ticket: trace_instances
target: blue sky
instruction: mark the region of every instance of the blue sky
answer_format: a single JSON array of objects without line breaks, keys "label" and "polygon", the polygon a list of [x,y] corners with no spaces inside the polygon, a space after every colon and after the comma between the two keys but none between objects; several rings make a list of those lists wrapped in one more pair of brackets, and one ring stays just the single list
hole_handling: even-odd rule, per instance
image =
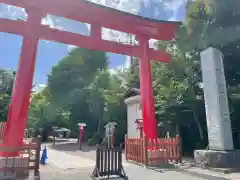
[{"label": "blue sky", "polygon": [[[184,10],[185,5],[184,0],[116,0],[90,0],[97,3],[128,12],[141,15],[147,17],[155,19],[181,21],[184,17]],[[34,77],[34,84],[46,84],[47,78],[47,74],[51,71],[52,65],[56,64],[60,60],[65,56],[66,56],[70,49],[75,48],[69,45],[51,42],[40,40],[38,47],[38,52],[36,65]],[[0,32],[0,68],[16,69],[20,52],[21,43],[22,37],[15,35]],[[51,27],[61,29],[67,31],[83,34],[88,34],[88,26],[85,24],[76,22],[53,16],[47,16],[42,23],[50,25]],[[0,3],[0,17],[8,18],[13,19],[19,18],[24,20],[26,17],[24,10],[14,7],[5,5]],[[114,69],[122,68],[128,66],[129,62],[127,61],[125,56],[116,54],[108,53],[109,59],[109,68]],[[111,31],[107,30],[103,30],[103,38],[113,40],[120,40],[124,42],[128,41],[128,37],[126,35]],[[153,44],[154,40],[150,43]]]}]

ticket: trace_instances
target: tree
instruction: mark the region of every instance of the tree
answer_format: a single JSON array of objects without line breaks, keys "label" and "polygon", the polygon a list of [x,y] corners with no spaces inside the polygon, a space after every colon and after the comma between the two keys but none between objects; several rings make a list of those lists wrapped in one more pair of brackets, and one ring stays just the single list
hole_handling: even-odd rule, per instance
[{"label": "tree", "polygon": [[116,142],[124,142],[124,136],[127,132],[127,113],[126,106],[124,102],[125,94],[129,88],[124,85],[124,81],[126,81],[119,76],[119,74],[115,74],[110,76],[110,81],[109,88],[104,91],[105,107],[105,123],[113,121],[117,122],[117,129],[115,138]]},{"label": "tree", "polygon": [[188,35],[186,38],[187,42],[191,44],[193,48],[203,49],[210,46],[216,47],[220,48],[226,45],[235,41],[240,38],[240,33],[239,24],[238,20],[240,16],[240,13],[237,7],[239,7],[240,3],[238,0],[225,1],[223,0],[197,0],[195,1],[189,1],[187,5],[187,14],[185,22],[188,31]]},{"label": "tree", "polygon": [[76,91],[76,89],[82,89],[90,85],[98,70],[106,68],[107,64],[107,57],[105,53],[96,51],[92,51],[85,49],[75,48],[64,58],[55,66],[52,68],[52,72],[48,77],[48,87],[54,101],[59,103],[62,105],[67,105],[74,104],[76,100],[75,96],[78,96],[79,92]]},{"label": "tree", "polygon": [[[153,79],[153,88],[155,99],[155,103],[156,117],[163,130],[164,129],[171,132],[173,134],[180,133],[185,143],[187,138],[189,137],[186,132],[193,134],[192,139],[187,139],[188,143],[184,144],[185,151],[200,145],[195,143],[201,142],[202,147],[206,146],[207,135],[206,132],[206,125],[204,108],[203,93],[201,87],[201,75],[199,53],[198,51],[189,48],[185,43],[185,39],[187,35],[186,27],[183,25],[180,29],[175,39],[171,42],[158,42],[158,48],[169,52],[171,56],[171,60],[169,64],[153,63],[152,67]],[[189,147],[192,141],[192,147]]]},{"label": "tree", "polygon": [[[94,127],[98,126],[97,125],[97,121],[93,119],[99,116],[93,114],[91,110],[91,105],[89,101],[89,97],[91,97],[94,83],[100,81],[101,79],[97,80],[99,73],[103,71],[107,68],[108,59],[107,58],[106,53],[102,52],[94,51],[86,50],[88,49],[75,48],[55,66],[52,68],[52,72],[48,77],[48,84],[46,92],[48,98],[51,103],[57,106],[65,111],[69,113],[69,121],[68,126],[73,132],[77,132],[78,128],[77,124],[80,122],[85,122],[89,124],[87,127],[86,132],[91,131],[91,132],[95,131]],[[100,91],[93,91],[97,94],[94,95],[95,98],[93,102],[102,102],[97,100],[102,96],[99,96]],[[99,82],[101,84],[105,82]],[[95,85],[98,86],[98,84]]]},{"label": "tree", "polygon": [[35,129],[35,133],[36,131],[37,133],[40,128],[43,130],[42,133],[43,141],[46,141],[52,130],[52,127],[56,126],[59,127],[69,127],[69,117],[68,112],[64,110],[52,103],[52,102],[48,101],[47,97],[45,93],[48,91],[44,90],[38,93],[32,93],[29,107],[27,123],[27,128],[30,128]]},{"label": "tree", "polygon": [[[126,83],[123,72],[120,77],[120,71],[115,74],[111,74],[107,68],[107,58],[105,53],[101,52],[91,51],[84,49],[76,48],[70,52],[68,56],[63,58],[57,65],[53,67],[51,74],[48,77],[48,85],[41,93],[33,95],[29,112],[29,123],[39,127],[51,126],[61,119],[63,119],[60,122],[66,122],[60,125],[70,128],[74,132],[78,131],[77,123],[82,122],[87,123],[86,133],[89,138],[93,137],[93,141],[95,141],[95,137],[100,138],[104,135],[104,125],[110,121],[114,121],[118,123],[118,127],[121,129],[117,135],[119,141],[123,141],[126,130],[126,110],[124,106],[124,95],[126,91]],[[63,116],[67,113],[67,117]]]},{"label": "tree", "polygon": [[240,80],[239,75],[240,71],[239,66],[239,57],[240,35],[239,22],[240,12],[238,9],[240,2],[237,0],[228,1],[220,0],[206,0],[202,1],[198,0],[200,1],[189,2],[187,9],[187,18],[185,22],[187,29],[187,35],[185,39],[185,43],[192,45],[189,49],[194,49],[198,54],[201,50],[210,46],[215,47],[221,50],[224,56],[224,64],[225,74],[227,85],[228,94],[231,118],[234,138],[235,146],[240,148],[240,137],[239,139],[240,130],[238,124],[238,120],[240,116],[237,109],[239,108],[238,99],[240,92],[238,89]]},{"label": "tree", "polygon": [[90,88],[90,96],[89,102],[94,119],[98,119],[97,134],[99,137],[99,134],[103,134],[104,126],[109,122],[115,122],[118,124],[117,127],[116,142],[124,142],[124,136],[126,132],[126,109],[124,103],[124,96],[127,89],[124,85],[124,79],[118,74],[111,74],[106,70],[98,73]]},{"label": "tree", "polygon": [[105,113],[105,104],[104,93],[109,86],[110,76],[109,72],[105,70],[106,71],[99,71],[97,75],[89,88],[90,95],[89,98],[89,102],[94,119],[98,119],[97,132],[100,134],[103,128],[103,122]]},{"label": "tree", "polygon": [[0,121],[6,121],[7,117],[8,105],[10,102],[10,100],[12,92],[13,85],[15,74],[15,72],[2,69],[0,69]]}]

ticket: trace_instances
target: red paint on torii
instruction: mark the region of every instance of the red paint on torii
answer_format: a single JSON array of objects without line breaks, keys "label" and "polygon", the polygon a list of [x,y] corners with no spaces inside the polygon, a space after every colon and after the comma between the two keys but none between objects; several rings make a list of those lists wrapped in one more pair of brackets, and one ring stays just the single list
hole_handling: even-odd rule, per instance
[{"label": "red paint on torii", "polygon": [[[21,53],[9,109],[6,127],[3,139],[2,146],[8,146],[12,147],[21,145],[25,127],[33,78],[37,49],[38,40],[42,39],[75,45],[84,48],[101,51],[123,54],[131,56],[135,56],[140,58],[140,74],[141,92],[142,110],[144,133],[149,138],[153,138],[157,136],[153,97],[152,92],[152,80],[151,75],[150,58],[162,62],[169,62],[169,54],[163,51],[156,51],[149,48],[149,39],[165,40],[167,41],[172,39],[180,23],[172,22],[154,21],[110,8],[80,0],[0,0],[0,2],[11,5],[20,7],[25,9],[28,15],[27,21],[12,20],[0,18],[0,32],[6,32],[16,34],[23,36],[23,41],[21,49]],[[41,24],[42,19],[48,14],[55,15],[90,24],[91,30],[90,36],[86,36],[54,29]],[[101,28],[103,27],[135,35],[141,45],[129,45],[103,40],[101,36]],[[3,156],[17,155],[17,153],[0,153]]]}]

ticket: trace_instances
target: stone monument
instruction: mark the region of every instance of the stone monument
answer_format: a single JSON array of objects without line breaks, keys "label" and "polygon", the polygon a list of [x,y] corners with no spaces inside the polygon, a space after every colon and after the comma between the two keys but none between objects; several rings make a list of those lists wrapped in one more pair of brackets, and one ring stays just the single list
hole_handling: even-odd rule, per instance
[{"label": "stone monument", "polygon": [[229,111],[227,94],[226,89],[226,85],[224,71],[223,60],[223,56],[221,52],[217,49],[213,48],[209,48],[201,52],[201,62],[203,82],[204,95],[206,116],[208,132],[209,148],[208,150],[195,150],[194,155],[196,163],[201,163],[202,165],[219,168],[230,168],[240,166],[240,161],[234,159],[240,158],[240,152],[235,150],[233,146],[232,132]]}]

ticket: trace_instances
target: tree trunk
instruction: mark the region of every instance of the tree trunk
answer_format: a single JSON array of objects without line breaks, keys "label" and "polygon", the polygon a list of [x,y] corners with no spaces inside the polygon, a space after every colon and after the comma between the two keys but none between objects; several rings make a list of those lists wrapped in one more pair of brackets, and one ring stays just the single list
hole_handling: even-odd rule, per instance
[{"label": "tree trunk", "polygon": [[194,110],[193,111],[193,117],[196,123],[199,134],[200,140],[202,140],[203,142],[204,138],[204,134],[203,129],[199,120]]},{"label": "tree trunk", "polygon": [[97,132],[100,133],[101,132],[101,128],[102,122],[101,117],[98,118],[98,123]]},{"label": "tree trunk", "polygon": [[102,123],[104,116],[104,98],[101,96],[99,100],[99,107],[97,107],[98,111],[97,116],[98,114],[98,123],[97,132],[100,133],[101,133]]},{"label": "tree trunk", "polygon": [[[193,101],[196,101],[196,93],[194,89],[193,79],[193,75],[194,75],[193,69],[189,69],[191,70],[186,71],[186,73],[188,77],[187,79],[188,81],[190,91],[189,91],[191,94],[191,98],[192,96]],[[195,111],[196,107],[195,109],[196,105],[194,103],[194,108],[192,109],[193,117],[196,123],[198,131],[199,131],[199,134],[200,140],[204,140],[204,134],[203,129]],[[185,59],[185,61],[187,60],[186,53],[184,53],[182,54],[184,59]]]}]

